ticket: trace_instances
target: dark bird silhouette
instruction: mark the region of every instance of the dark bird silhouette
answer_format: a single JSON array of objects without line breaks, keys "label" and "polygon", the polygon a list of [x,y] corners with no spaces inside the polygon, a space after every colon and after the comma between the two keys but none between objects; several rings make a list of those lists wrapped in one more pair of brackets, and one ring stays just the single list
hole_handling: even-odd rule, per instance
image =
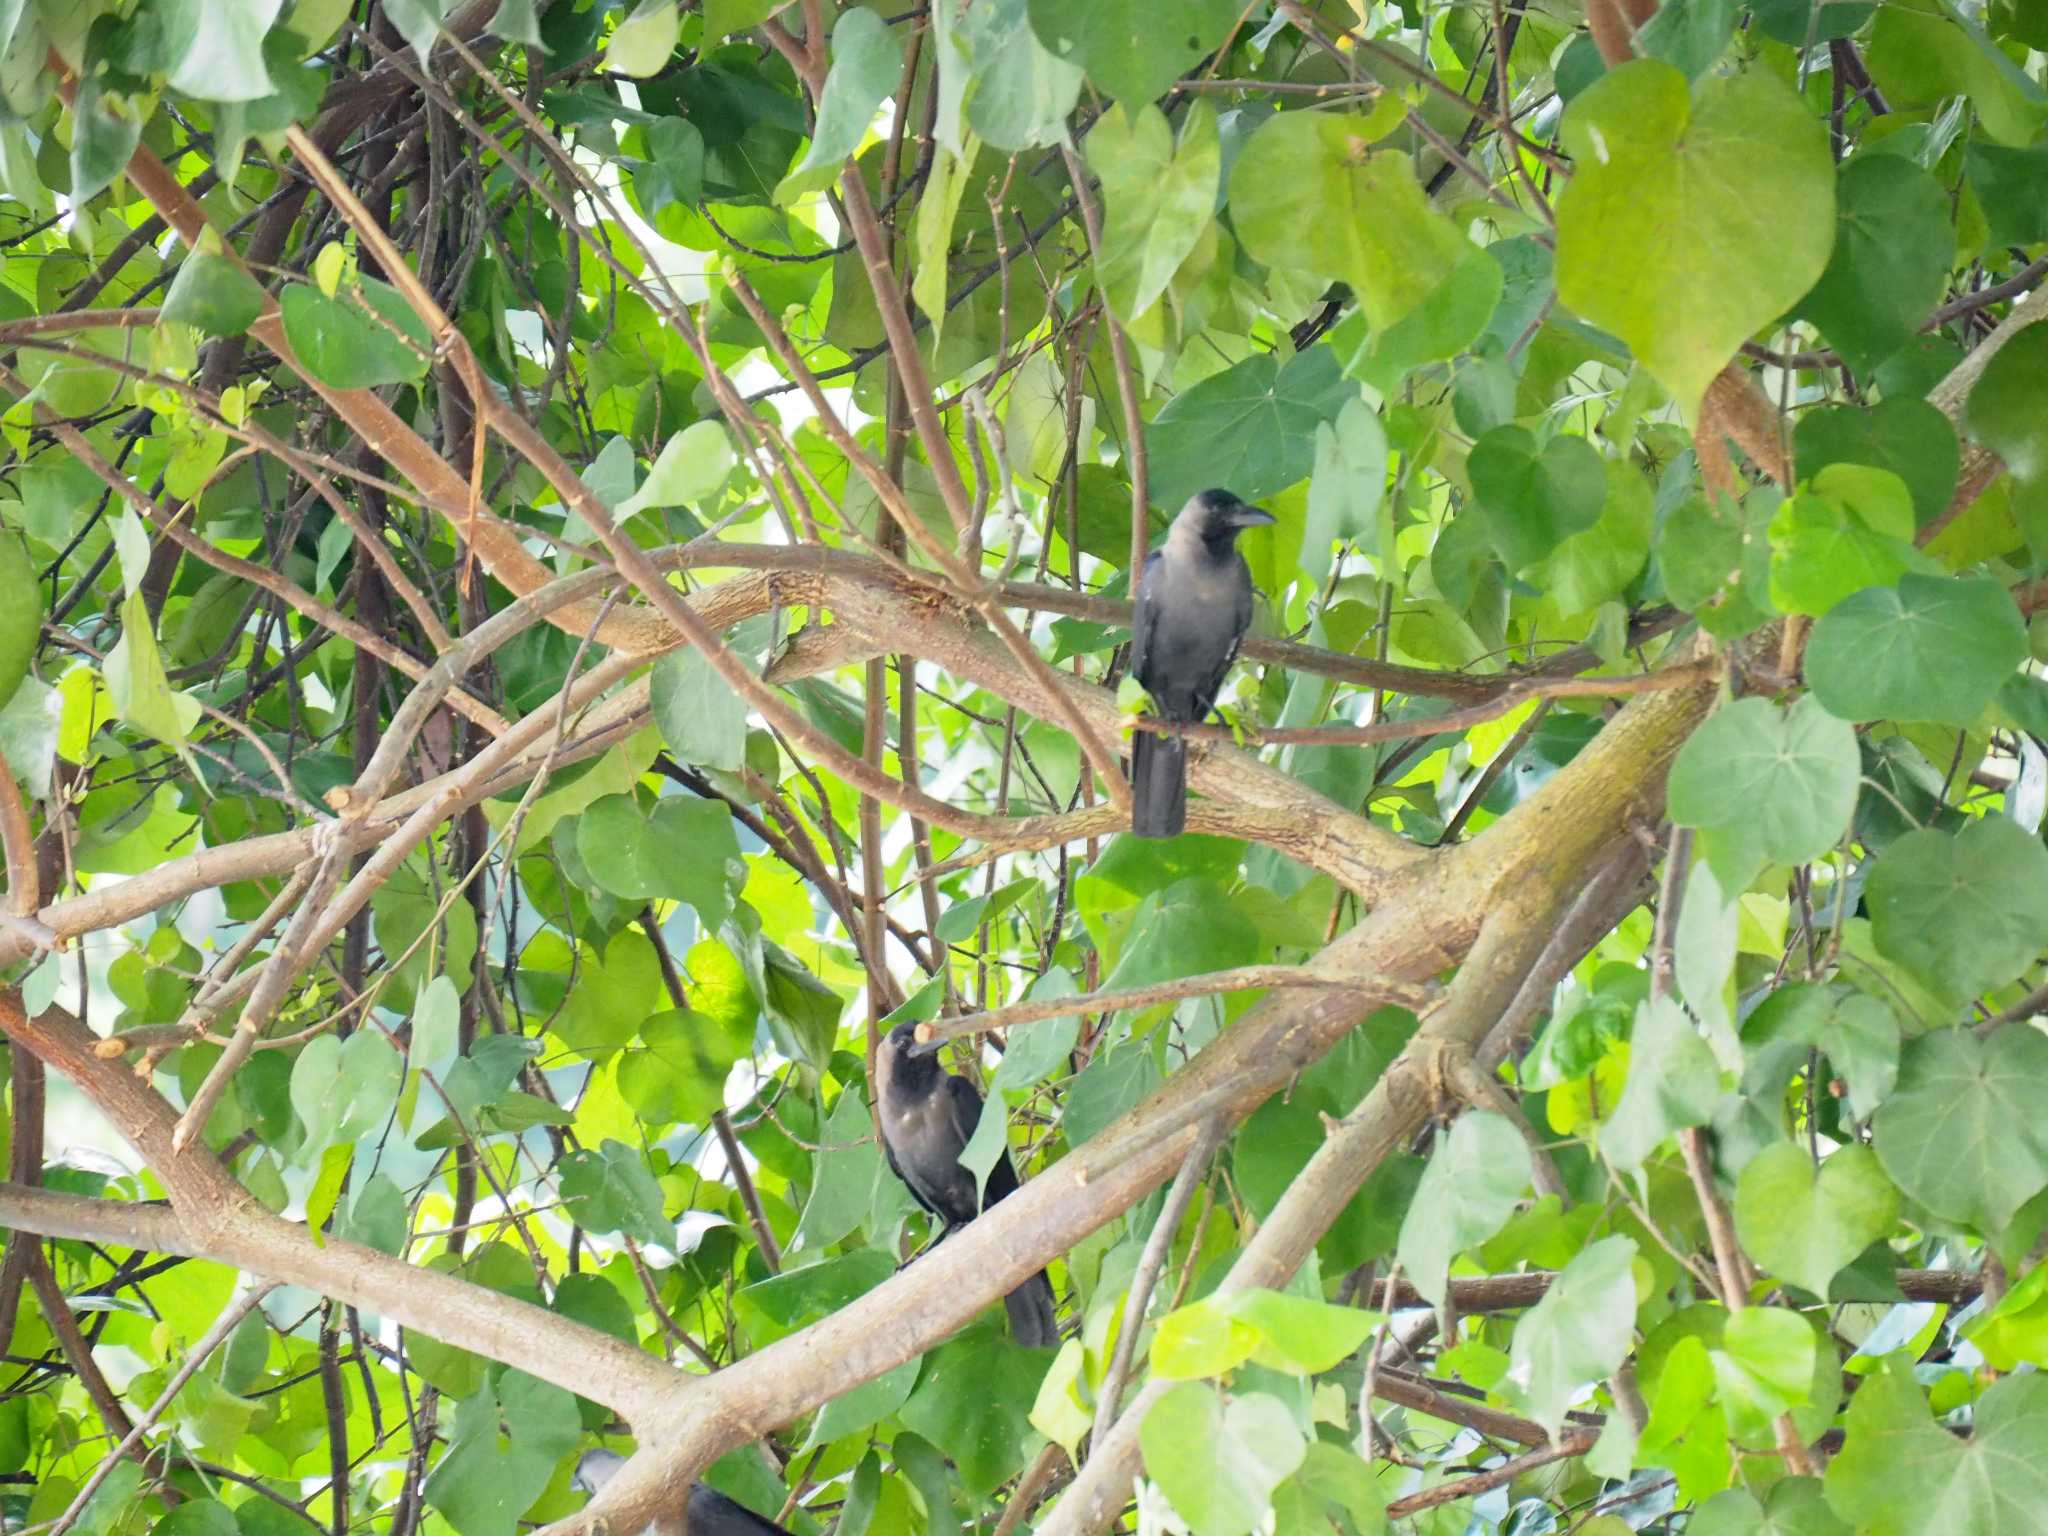
[{"label": "dark bird silhouette", "polygon": [[[983,1098],[970,1081],[942,1070],[931,1048],[915,1043],[915,1024],[906,1022],[889,1031],[877,1050],[876,1119],[886,1160],[920,1205],[942,1224],[937,1243],[1020,1186],[1007,1150],[997,1159],[986,1181],[985,1197],[978,1200],[975,1175],[958,1161],[979,1122]],[[1059,1342],[1054,1297],[1048,1275],[1042,1269],[1005,1296],[1013,1336],[1029,1347],[1053,1347]]]},{"label": "dark bird silhouette", "polygon": [[[1253,588],[1249,570],[1235,543],[1243,529],[1274,523],[1273,515],[1247,504],[1227,490],[1207,489],[1192,497],[1179,512],[1161,548],[1149,555],[1140,578],[1135,601],[1131,658],[1132,673],[1152,697],[1159,719],[1180,724],[1200,723],[1209,715],[1253,614]],[[1186,739],[1141,729],[1133,733],[1131,763],[1134,834],[1151,838],[1173,837],[1184,829],[1186,805]]]},{"label": "dark bird silhouette", "polygon": [[[757,1514],[702,1482],[693,1483],[686,1500],[688,1536],[792,1536],[785,1528]],[[585,1453],[573,1478],[574,1485],[594,1495],[624,1463],[624,1457],[602,1448]]]}]

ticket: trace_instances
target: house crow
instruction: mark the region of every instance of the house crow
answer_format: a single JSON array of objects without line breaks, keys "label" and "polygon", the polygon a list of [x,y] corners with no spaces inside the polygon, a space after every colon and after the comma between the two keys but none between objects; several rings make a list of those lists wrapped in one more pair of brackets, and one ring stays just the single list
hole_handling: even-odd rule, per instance
[{"label": "house crow", "polygon": [[[1243,529],[1274,523],[1275,518],[1223,489],[1207,489],[1193,496],[1179,512],[1161,548],[1148,556],[1135,599],[1131,659],[1132,673],[1151,696],[1160,720],[1181,724],[1199,723],[1208,716],[1252,617],[1253,588],[1248,568],[1235,543]],[[1134,832],[1140,837],[1167,838],[1184,829],[1186,802],[1186,739],[1139,729],[1133,734],[1131,768]]]},{"label": "house crow", "polygon": [[[966,1079],[943,1071],[930,1047],[916,1044],[914,1023],[906,1022],[889,1031],[877,1051],[876,1119],[886,1160],[920,1205],[941,1223],[938,1242],[1020,1187],[1014,1167],[1006,1149],[989,1172],[984,1197],[978,1199],[975,1175],[958,1160],[976,1129],[982,1110],[982,1096]],[[1053,1294],[1048,1275],[1041,1269],[1004,1298],[1014,1337],[1029,1347],[1053,1347],[1059,1342]]]}]

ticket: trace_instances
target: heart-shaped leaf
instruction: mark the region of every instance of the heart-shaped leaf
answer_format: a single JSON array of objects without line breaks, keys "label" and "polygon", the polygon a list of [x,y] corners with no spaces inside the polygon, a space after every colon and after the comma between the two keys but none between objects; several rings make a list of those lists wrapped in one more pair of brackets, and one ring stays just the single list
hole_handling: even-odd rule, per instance
[{"label": "heart-shaped leaf", "polygon": [[1658,60],[1641,60],[1612,70],[1577,96],[1564,116],[1563,138],[1576,163],[1574,178],[1557,205],[1557,286],[1559,299],[1586,319],[1621,336],[1688,414],[1743,341],[1795,304],[1823,274],[1835,244],[1835,173],[1825,124],[1768,70],[1708,78],[1693,91],[1680,71]]},{"label": "heart-shaped leaf", "polygon": [[1736,1190],[1735,1217],[1743,1248],[1767,1271],[1825,1299],[1830,1280],[1862,1251],[1888,1233],[1898,1214],[1898,1196],[1875,1154],[1861,1145],[1841,1148],[1815,1169],[1805,1148],[1782,1141],[1757,1153],[1743,1168]]},{"label": "heart-shaped leaf", "polygon": [[1943,994],[1961,1002],[2017,979],[2040,952],[2048,935],[2048,847],[2002,816],[1974,820],[1954,835],[1931,828],[1909,834],[1886,848],[1869,873],[1865,894],[1879,951],[1909,968]]},{"label": "heart-shaped leaf", "polygon": [[2048,1039],[2027,1024],[2006,1025],[1984,1043],[1960,1029],[1945,1029],[1912,1040],[1902,1053],[1898,1088],[1873,1118],[1873,1147],[1897,1187],[1940,1217],[1971,1224],[1985,1234],[2001,1230],[2021,1206],[2048,1184],[2048,1147],[2039,1125],[2040,1084],[2048,1079]]}]

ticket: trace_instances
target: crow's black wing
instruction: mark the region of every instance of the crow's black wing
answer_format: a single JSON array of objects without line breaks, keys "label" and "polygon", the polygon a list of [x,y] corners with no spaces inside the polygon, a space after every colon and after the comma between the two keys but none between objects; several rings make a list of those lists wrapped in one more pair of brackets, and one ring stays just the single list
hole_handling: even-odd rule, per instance
[{"label": "crow's black wing", "polygon": [[1135,598],[1130,659],[1131,674],[1148,687],[1153,656],[1153,642],[1158,628],[1159,614],[1156,593],[1151,579],[1159,566],[1161,555],[1155,551],[1146,560],[1141,573]]}]

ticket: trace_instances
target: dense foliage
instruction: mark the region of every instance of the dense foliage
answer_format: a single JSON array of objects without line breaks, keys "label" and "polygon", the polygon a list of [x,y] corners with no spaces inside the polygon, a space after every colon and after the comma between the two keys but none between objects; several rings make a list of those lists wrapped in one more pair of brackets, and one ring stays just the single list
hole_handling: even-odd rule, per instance
[{"label": "dense foliage", "polygon": [[[2029,625],[2048,585],[2048,23],[2019,0],[0,0],[0,1027],[10,1039],[0,1273],[0,1530],[118,1536],[634,1531],[701,1477],[799,1533],[1567,1533],[2023,1536],[2048,1509],[2048,1039],[2048,697]],[[1134,840],[1120,767],[1142,698],[1124,675],[1132,566],[1189,494],[1218,485],[1276,515],[1243,540],[1262,603],[1219,723],[1193,729],[1189,835]],[[875,1147],[869,1086],[879,1032],[910,1019],[987,1095],[967,1164],[1016,1158],[1022,1191],[899,1271],[928,1226]],[[1049,1261],[1067,1335],[1057,1351],[1014,1344],[996,1299]],[[595,1504],[572,1480],[597,1446],[631,1456]]]}]

